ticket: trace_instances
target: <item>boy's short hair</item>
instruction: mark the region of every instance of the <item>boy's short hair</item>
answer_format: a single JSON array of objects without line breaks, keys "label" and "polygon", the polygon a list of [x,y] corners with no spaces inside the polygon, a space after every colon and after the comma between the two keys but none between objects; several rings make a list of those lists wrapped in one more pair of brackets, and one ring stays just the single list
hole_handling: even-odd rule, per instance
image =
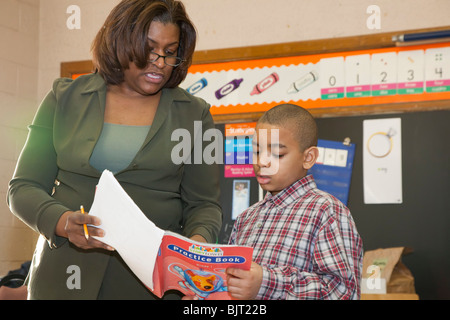
[{"label": "boy's short hair", "polygon": [[305,109],[299,106],[291,104],[283,104],[274,107],[264,113],[262,117],[259,119],[258,123],[265,123],[282,127],[290,126],[288,128],[294,130],[293,134],[298,140],[300,145],[300,149],[302,152],[308,148],[313,146],[317,146],[318,140],[318,130],[317,125],[312,115]]},{"label": "boy's short hair", "polygon": [[111,12],[107,18],[104,25],[100,30],[92,44],[93,62],[97,71],[105,80],[109,84],[117,85],[124,81],[124,70],[128,69],[131,61],[135,63],[138,68],[142,69],[146,67],[149,59],[150,49],[147,37],[150,25],[154,21],[177,24],[180,29],[180,42],[177,56],[186,61],[173,70],[172,75],[164,87],[171,88],[177,87],[185,78],[189,67],[192,63],[192,58],[195,48],[197,35],[195,27],[189,18],[182,3],[174,0],[122,0]]}]

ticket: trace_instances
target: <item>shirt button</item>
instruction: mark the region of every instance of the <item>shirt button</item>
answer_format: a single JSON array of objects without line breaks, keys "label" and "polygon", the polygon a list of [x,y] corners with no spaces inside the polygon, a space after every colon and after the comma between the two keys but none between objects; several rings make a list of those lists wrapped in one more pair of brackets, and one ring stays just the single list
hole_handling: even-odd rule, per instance
[{"label": "shirt button", "polygon": [[260,222],[259,223],[258,222],[256,226],[258,227],[256,228],[261,228],[262,227],[262,223]]}]

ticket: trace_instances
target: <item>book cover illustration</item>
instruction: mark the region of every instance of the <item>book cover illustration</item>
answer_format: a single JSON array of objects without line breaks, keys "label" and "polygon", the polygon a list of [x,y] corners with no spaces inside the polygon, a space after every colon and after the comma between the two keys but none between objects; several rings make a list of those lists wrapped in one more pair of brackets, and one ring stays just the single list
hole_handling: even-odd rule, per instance
[{"label": "book cover illustration", "polygon": [[154,278],[155,288],[152,292],[161,297],[166,290],[177,290],[187,295],[195,295],[200,299],[223,300],[232,299],[227,291],[226,276],[225,272],[227,267],[233,267],[245,269],[250,269],[253,249],[249,247],[218,245],[196,242],[190,240],[174,233],[166,232],[161,244],[156,263]]}]

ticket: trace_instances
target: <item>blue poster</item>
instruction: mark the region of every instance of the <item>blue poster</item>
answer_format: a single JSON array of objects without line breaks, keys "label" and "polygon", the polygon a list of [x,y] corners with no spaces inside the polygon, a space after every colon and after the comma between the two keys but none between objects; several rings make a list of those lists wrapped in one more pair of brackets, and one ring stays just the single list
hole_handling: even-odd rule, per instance
[{"label": "blue poster", "polygon": [[248,136],[244,136],[240,137],[235,136],[233,137],[227,137],[225,141],[225,164],[252,164],[252,138]]},{"label": "blue poster", "polygon": [[347,205],[355,152],[355,145],[350,143],[324,140],[319,139],[318,144],[319,156],[315,165],[309,171],[314,177],[318,188],[333,195],[340,200],[343,204]]}]

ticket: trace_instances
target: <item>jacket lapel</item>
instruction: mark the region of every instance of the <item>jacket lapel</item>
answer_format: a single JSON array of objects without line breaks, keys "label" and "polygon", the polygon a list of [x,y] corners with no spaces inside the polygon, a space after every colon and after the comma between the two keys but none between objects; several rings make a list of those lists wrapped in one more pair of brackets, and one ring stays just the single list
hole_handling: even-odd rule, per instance
[{"label": "jacket lapel", "polygon": [[173,103],[176,101],[183,101],[190,102],[190,101],[183,92],[179,89],[174,89],[164,88],[161,97],[156,114],[151,127],[143,145],[144,148],[152,139],[164,124],[167,120],[169,113],[172,108]]}]

